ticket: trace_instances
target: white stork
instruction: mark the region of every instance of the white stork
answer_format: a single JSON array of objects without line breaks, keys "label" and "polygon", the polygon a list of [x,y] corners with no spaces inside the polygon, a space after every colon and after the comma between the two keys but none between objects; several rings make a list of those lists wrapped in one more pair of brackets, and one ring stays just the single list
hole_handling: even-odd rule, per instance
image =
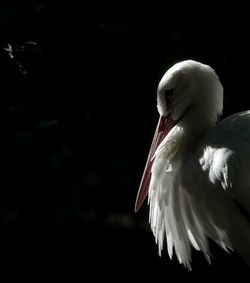
[{"label": "white stork", "polygon": [[210,263],[210,254],[208,242],[209,237],[225,250],[236,250],[250,266],[250,223],[247,216],[250,212],[250,110],[235,114],[217,123],[223,108],[223,88],[215,72],[210,66],[191,60],[187,60],[176,64],[167,71],[159,83],[157,94],[157,106],[160,116],[136,200],[135,211],[138,211],[147,195],[150,209],[149,220],[160,254],[166,238],[169,257],[172,258],[173,248],[180,263],[191,270],[191,253],[192,247],[203,252],[206,258]]}]

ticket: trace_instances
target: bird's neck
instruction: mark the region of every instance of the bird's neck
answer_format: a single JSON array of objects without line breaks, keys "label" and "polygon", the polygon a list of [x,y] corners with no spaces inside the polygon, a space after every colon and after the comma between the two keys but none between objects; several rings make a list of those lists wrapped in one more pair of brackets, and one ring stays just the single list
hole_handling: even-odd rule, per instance
[{"label": "bird's neck", "polygon": [[176,128],[169,137],[169,140],[173,141],[176,146],[175,154],[174,158],[178,160],[186,158],[193,154],[196,149],[198,144],[201,140],[212,128],[216,126],[216,119],[207,119],[201,115],[198,118],[197,115],[187,116],[176,125]]}]

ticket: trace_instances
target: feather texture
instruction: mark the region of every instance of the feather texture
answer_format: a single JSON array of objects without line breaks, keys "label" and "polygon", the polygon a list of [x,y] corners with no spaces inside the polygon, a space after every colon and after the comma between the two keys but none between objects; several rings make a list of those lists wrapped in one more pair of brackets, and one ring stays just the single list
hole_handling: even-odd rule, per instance
[{"label": "feather texture", "polygon": [[[192,248],[202,252],[209,263],[211,262],[208,238],[213,240],[226,251],[236,249],[250,265],[250,225],[235,203],[235,199],[250,215],[250,176],[249,172],[250,156],[250,111],[235,114],[217,124],[217,120],[222,111],[223,89],[213,69],[206,65],[189,60],[177,64],[167,71],[159,83],[157,100],[159,115],[170,117],[174,120],[178,119],[177,123],[166,136],[155,151],[152,162],[151,179],[148,194],[148,200],[150,208],[149,220],[160,256],[166,240],[168,253],[171,260],[175,252],[179,262],[191,271]],[[164,91],[173,89],[173,97],[167,102],[164,97]]]}]

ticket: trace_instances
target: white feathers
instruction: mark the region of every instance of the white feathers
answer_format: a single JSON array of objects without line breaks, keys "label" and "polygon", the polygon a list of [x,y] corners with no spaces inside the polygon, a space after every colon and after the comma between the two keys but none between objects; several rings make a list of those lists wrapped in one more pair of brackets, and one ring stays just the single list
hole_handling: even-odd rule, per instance
[{"label": "white feathers", "polygon": [[232,183],[231,183],[230,179],[228,166],[230,158],[233,158],[234,152],[228,148],[214,148],[210,146],[206,146],[208,147],[205,147],[204,152],[202,156],[199,160],[200,163],[204,171],[208,171],[208,175],[210,180],[215,185],[216,181],[220,181],[222,186],[225,190],[232,187]]},{"label": "white feathers", "polygon": [[[169,257],[172,258],[174,251],[180,263],[182,263],[191,271],[191,248],[202,251],[206,258],[210,263],[210,253],[208,243],[208,238],[212,239],[225,250],[236,248],[250,263],[250,240],[245,244],[246,238],[250,236],[250,228],[235,205],[233,199],[237,200],[246,210],[250,211],[250,113],[246,112],[235,115],[216,125],[218,115],[222,113],[223,89],[215,72],[208,66],[194,61],[188,60],[175,65],[166,72],[159,84],[157,100],[159,113],[163,116],[170,113],[174,121],[180,119],[178,123],[167,135],[155,152],[148,198],[150,208],[149,219],[160,255],[166,239]],[[163,92],[173,88],[173,97],[167,105]],[[234,232],[232,223],[236,223],[240,228],[244,227],[248,234]]]}]

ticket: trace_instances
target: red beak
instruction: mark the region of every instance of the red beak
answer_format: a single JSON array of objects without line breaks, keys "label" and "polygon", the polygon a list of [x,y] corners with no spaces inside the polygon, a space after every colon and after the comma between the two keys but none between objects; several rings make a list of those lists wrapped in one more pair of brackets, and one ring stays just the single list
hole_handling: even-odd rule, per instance
[{"label": "red beak", "polygon": [[160,144],[167,135],[169,132],[175,125],[178,121],[174,121],[169,114],[167,117],[160,116],[155,133],[153,139],[149,154],[147,160],[146,164],[142,178],[138,192],[135,205],[135,213],[139,210],[143,203],[148,193],[151,177],[151,170],[153,162],[154,155],[156,150]]}]

